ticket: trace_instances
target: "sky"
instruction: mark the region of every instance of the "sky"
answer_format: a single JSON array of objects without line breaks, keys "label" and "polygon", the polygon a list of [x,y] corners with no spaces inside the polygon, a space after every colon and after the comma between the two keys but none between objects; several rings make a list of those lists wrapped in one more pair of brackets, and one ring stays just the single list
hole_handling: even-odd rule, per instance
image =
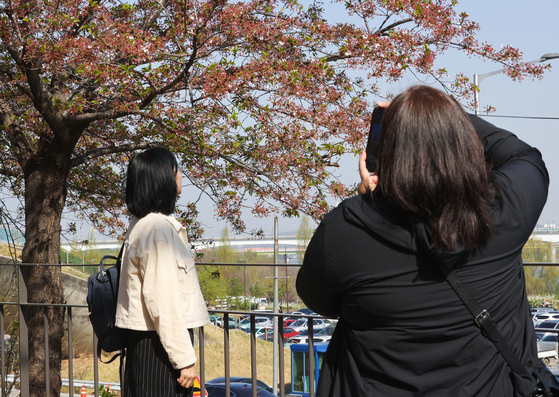
[{"label": "sky", "polygon": [[[559,209],[555,204],[559,196],[559,84],[559,59],[547,62],[552,66],[551,70],[546,72],[542,80],[515,82],[501,73],[482,80],[480,84],[480,97],[481,108],[490,105],[497,109],[490,117],[484,117],[487,121],[513,132],[520,138],[541,151],[551,176],[550,191],[548,201],[540,218],[539,224],[559,222]],[[497,48],[509,44],[521,49],[525,61],[532,61],[547,53],[559,53],[559,0],[542,0],[528,4],[524,1],[516,0],[501,1],[464,0],[457,5],[458,11],[466,11],[472,20],[480,23],[480,30],[477,36],[478,40],[487,42]],[[474,74],[481,74],[501,69],[501,65],[465,55],[454,50],[439,58],[437,65],[446,67],[450,76],[462,72],[473,79]],[[226,222],[215,221],[212,205],[209,201],[200,206],[201,219],[206,229],[206,236],[218,237]],[[357,171],[357,158],[350,156],[341,160],[341,167],[338,172],[344,183],[356,183],[360,180]],[[248,231],[262,227],[267,235],[273,234],[274,218],[254,218],[248,210],[244,218]],[[280,234],[294,235],[300,222],[300,218],[284,218],[280,216],[277,221]],[[386,87],[396,94],[420,82],[411,75]],[[327,18],[335,18],[335,8],[328,8],[330,3],[326,0]]]}]

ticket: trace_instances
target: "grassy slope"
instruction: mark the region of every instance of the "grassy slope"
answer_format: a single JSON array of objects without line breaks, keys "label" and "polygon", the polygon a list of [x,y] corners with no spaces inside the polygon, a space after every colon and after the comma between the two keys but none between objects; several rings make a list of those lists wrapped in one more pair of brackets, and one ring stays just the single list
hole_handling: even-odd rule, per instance
[{"label": "grassy slope", "polygon": [[[224,330],[213,325],[209,325],[205,328],[205,379],[210,380],[217,377],[225,376],[224,351]],[[250,335],[238,330],[230,330],[230,376],[251,376],[250,347]],[[273,343],[257,339],[256,344],[257,378],[272,386],[273,360]],[[85,356],[74,360],[74,379],[87,380],[93,380],[93,366],[94,360],[93,356]],[[118,371],[119,359],[110,364],[99,363],[99,381],[118,383],[119,379]],[[290,348],[284,348],[284,354],[285,366],[284,371],[286,384],[291,384],[290,373]],[[68,359],[62,363],[62,378],[68,378]],[[196,363],[197,370],[200,374],[199,362]],[[196,348],[198,358],[198,348]]]}]

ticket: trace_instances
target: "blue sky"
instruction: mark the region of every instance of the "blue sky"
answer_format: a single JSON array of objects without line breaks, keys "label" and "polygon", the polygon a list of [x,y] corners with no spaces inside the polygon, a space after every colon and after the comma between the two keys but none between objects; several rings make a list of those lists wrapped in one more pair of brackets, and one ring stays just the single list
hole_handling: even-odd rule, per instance
[{"label": "blue sky", "polygon": [[[549,61],[552,67],[541,80],[516,82],[502,74],[489,77],[480,83],[480,98],[481,108],[491,104],[497,111],[490,117],[485,118],[490,122],[511,131],[528,143],[538,148],[542,152],[551,176],[550,194],[539,223],[559,222],[559,209],[554,205],[559,195],[559,183],[556,178],[559,173],[559,82],[559,59]],[[529,2],[517,0],[501,1],[468,0],[458,4],[457,9],[468,13],[471,19],[479,23],[481,28],[478,37],[479,41],[485,41],[497,48],[509,44],[519,48],[523,53],[524,60],[529,61],[534,60],[547,53],[559,53],[559,0],[541,0],[537,2]],[[460,71],[473,79],[473,74],[481,74],[501,69],[500,65],[468,56],[451,50],[438,60],[438,66],[447,68],[451,77]],[[215,221],[211,205],[200,206],[207,236],[218,236],[225,223]],[[341,179],[347,183],[357,183],[358,179],[356,158],[345,158],[339,172]],[[273,218],[255,219],[248,211],[245,220],[249,231],[254,228],[262,227],[267,234],[272,233],[273,227]],[[411,86],[419,83],[413,76],[409,76],[387,87],[396,94]],[[279,232],[296,232],[300,219],[288,219],[279,217]],[[334,8],[329,7],[330,2],[325,2],[326,8],[334,18]]]}]

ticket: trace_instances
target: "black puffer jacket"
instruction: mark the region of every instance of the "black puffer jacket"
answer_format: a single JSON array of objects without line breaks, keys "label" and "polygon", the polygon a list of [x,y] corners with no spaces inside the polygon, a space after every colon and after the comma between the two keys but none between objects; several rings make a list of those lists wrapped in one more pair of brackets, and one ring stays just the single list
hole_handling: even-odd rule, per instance
[{"label": "black puffer jacket", "polygon": [[469,252],[460,247],[452,252],[437,252],[429,249],[430,241],[423,225],[418,225],[417,238],[413,238],[399,210],[380,197],[372,201],[369,195],[360,195],[347,200],[325,217],[312,238],[297,280],[297,291],[309,308],[324,316],[341,317],[322,365],[317,396],[525,396],[535,387],[531,378],[523,379],[513,373],[493,344],[483,335],[465,306],[440,273],[432,259],[435,254],[449,266],[456,266],[457,273],[481,305],[488,310],[501,332],[530,373],[537,357],[534,331],[530,316],[521,257],[521,250],[535,226],[547,198],[549,177],[540,153],[510,133],[472,116],[472,121],[483,142],[487,160],[494,164],[496,179],[500,187],[502,202],[493,209],[492,238],[485,247]]}]

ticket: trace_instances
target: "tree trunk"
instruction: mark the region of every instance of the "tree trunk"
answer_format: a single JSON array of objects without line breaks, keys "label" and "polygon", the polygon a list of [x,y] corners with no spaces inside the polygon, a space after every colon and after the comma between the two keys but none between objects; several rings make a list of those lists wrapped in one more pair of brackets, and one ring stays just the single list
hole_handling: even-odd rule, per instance
[{"label": "tree trunk", "polygon": [[[60,250],[61,218],[65,200],[65,182],[67,174],[67,167],[62,167],[46,159],[31,161],[25,171],[25,208],[26,240],[22,255],[22,263],[53,264],[60,264]],[[60,370],[61,366],[62,339],[64,334],[64,307],[30,307],[28,311],[30,397],[41,397],[46,395],[46,387],[50,387],[50,396],[59,396],[61,384]],[[33,266],[28,268],[28,302],[35,303],[62,304],[64,299],[60,266]],[[47,367],[45,357],[47,353],[45,349],[45,315],[48,322],[48,371],[50,378],[50,385],[46,384]]]}]

